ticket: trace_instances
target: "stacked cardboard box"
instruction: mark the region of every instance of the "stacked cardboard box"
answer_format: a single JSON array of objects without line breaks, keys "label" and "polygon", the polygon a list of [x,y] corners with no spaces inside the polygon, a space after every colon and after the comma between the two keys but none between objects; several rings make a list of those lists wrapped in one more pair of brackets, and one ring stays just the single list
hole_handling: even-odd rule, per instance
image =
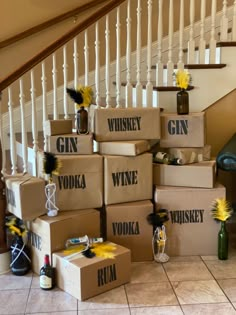
[{"label": "stacked cardboard box", "polygon": [[153,163],[154,201],[156,210],[163,208],[169,210],[170,218],[166,225],[166,231],[168,239],[166,250],[167,254],[171,256],[188,255],[217,255],[217,236],[219,227],[216,221],[212,218],[211,211],[212,204],[216,198],[225,198],[225,187],[216,182],[216,162],[214,159],[210,160],[210,146],[205,144],[205,121],[204,112],[200,113],[194,113],[187,115],[181,115],[166,113],[161,113],[161,133],[160,150],[172,154],[177,158],[181,158],[185,165],[169,165]]}]

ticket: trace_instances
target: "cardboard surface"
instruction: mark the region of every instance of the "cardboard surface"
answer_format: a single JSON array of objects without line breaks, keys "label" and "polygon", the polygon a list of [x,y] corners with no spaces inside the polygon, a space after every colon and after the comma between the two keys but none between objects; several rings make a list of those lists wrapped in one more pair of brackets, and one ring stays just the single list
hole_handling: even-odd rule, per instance
[{"label": "cardboard surface", "polygon": [[71,260],[65,260],[63,252],[58,252],[53,254],[53,264],[57,272],[57,284],[59,288],[70,294],[79,300],[82,301],[117,287],[130,281],[131,267],[130,250],[116,244],[115,259],[108,259],[96,257],[90,259],[80,255]]},{"label": "cardboard surface", "polygon": [[45,191],[45,180],[35,177],[28,175],[19,174],[15,176],[5,176],[6,190],[7,206],[7,210],[14,215],[19,218],[23,220],[32,220],[43,214],[45,214],[47,211],[45,207],[46,200]]},{"label": "cardboard surface", "polygon": [[204,111],[199,113],[191,113],[188,115],[179,115],[175,113],[161,113],[160,120],[161,118],[161,133],[160,146],[164,148],[173,147],[203,147],[205,144],[205,115]]},{"label": "cardboard surface", "polygon": [[53,252],[64,249],[66,240],[69,238],[87,235],[90,237],[100,237],[100,212],[94,209],[86,209],[88,210],[68,211],[59,211],[57,216],[53,217],[49,217],[46,215],[42,216],[31,222],[28,222],[30,232],[29,235],[29,244],[31,248],[32,264],[32,271],[39,274],[40,268],[43,266],[45,253],[51,256]]},{"label": "cardboard surface", "polygon": [[152,199],[152,153],[145,153],[134,157],[116,156],[108,155],[104,157],[104,202],[106,205],[120,203],[136,201],[143,200]]},{"label": "cardboard surface", "polygon": [[133,141],[118,141],[102,142],[98,143],[99,145],[99,153],[101,154],[114,155],[131,156],[135,156],[148,151],[150,149],[150,145],[148,141],[146,140],[135,140]]},{"label": "cardboard surface", "polygon": [[211,158],[211,147],[210,145],[206,145],[202,148],[172,148],[166,149],[167,152],[171,154],[176,158],[180,158],[182,160],[182,164],[189,164],[204,161],[210,160]]},{"label": "cardboard surface", "polygon": [[215,183],[216,177],[216,164],[215,159],[211,161],[206,161],[185,165],[167,165],[163,164],[153,163],[153,184],[158,185],[181,186],[192,187],[213,188]]},{"label": "cardboard surface", "polygon": [[97,108],[94,114],[94,128],[95,140],[99,142],[102,141],[129,140],[135,140],[160,139],[160,108],[116,108],[115,110],[112,108],[105,109]]},{"label": "cardboard surface", "polygon": [[149,214],[153,212],[153,204],[149,199],[144,201],[140,201],[106,206],[107,230],[107,238],[108,240],[128,248],[131,250],[131,257],[132,261],[148,261],[153,260],[152,242],[153,230],[153,226],[148,223],[146,218]]},{"label": "cardboard surface", "polygon": [[63,135],[49,136],[47,137],[48,147],[48,151],[52,153],[58,154],[69,155],[77,154],[82,155],[93,154],[93,138],[92,134],[85,135],[69,134],[65,134]]},{"label": "cardboard surface", "polygon": [[167,238],[166,248],[165,252],[171,256],[198,255],[217,255],[218,241],[218,233],[220,228],[220,224],[212,218],[211,208],[213,203],[216,198],[225,198],[226,191],[224,186],[218,183],[213,189],[193,188],[174,187],[166,186],[155,186],[154,193],[155,209],[166,208],[169,212],[169,221],[165,222]]},{"label": "cardboard surface", "polygon": [[46,120],[44,124],[44,128],[45,136],[51,136],[55,135],[68,134],[72,133],[72,119],[60,119],[56,120]]}]

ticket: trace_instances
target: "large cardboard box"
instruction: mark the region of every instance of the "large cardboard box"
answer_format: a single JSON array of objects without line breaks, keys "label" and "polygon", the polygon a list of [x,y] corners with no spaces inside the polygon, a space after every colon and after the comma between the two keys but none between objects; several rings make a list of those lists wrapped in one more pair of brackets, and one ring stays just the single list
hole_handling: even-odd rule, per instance
[{"label": "large cardboard box", "polygon": [[191,113],[188,115],[179,115],[175,113],[161,113],[161,133],[160,146],[164,148],[171,147],[203,147],[205,144],[205,115],[204,111],[199,113]]},{"label": "large cardboard box", "polygon": [[45,207],[46,200],[45,191],[45,180],[29,175],[17,174],[19,175],[13,175],[5,176],[6,190],[7,206],[7,210],[14,215],[19,218],[23,220],[31,220],[36,218],[41,215],[46,213],[47,211]]},{"label": "large cardboard box", "polygon": [[32,259],[32,271],[39,274],[40,268],[43,266],[45,253],[51,256],[53,252],[58,251],[65,248],[66,239],[87,235],[90,237],[100,237],[100,212],[94,209],[85,209],[87,210],[69,211],[59,211],[57,216],[53,217],[50,217],[46,215],[42,216],[31,222],[28,222],[29,230],[29,244],[31,249]]},{"label": "large cardboard box", "polygon": [[131,141],[118,141],[102,142],[98,143],[99,147],[99,154],[114,155],[131,156],[135,156],[145,152],[149,151],[150,147],[151,147],[148,141],[146,140],[135,140]]},{"label": "large cardboard box", "polygon": [[156,185],[178,186],[195,187],[209,188],[213,188],[215,183],[216,177],[216,163],[214,159],[210,161],[204,161],[197,163],[190,164],[184,165],[167,165],[163,164],[153,163],[153,184]]},{"label": "large cardboard box", "polygon": [[211,146],[209,145],[205,145],[204,147],[200,148],[170,148],[166,149],[167,152],[172,155],[176,158],[180,158],[182,162],[182,164],[189,164],[204,161],[210,160],[211,158]]},{"label": "large cardboard box", "polygon": [[104,156],[104,202],[106,205],[113,204],[136,201],[143,200],[152,199],[152,153],[145,153],[134,157],[118,156],[112,156],[110,155]]},{"label": "large cardboard box", "polygon": [[171,256],[198,255],[217,255],[218,238],[218,234],[220,227],[219,223],[213,219],[211,211],[212,205],[216,198],[225,198],[226,191],[225,187],[218,183],[213,189],[193,188],[174,187],[166,186],[156,186],[154,190],[154,200],[156,209],[164,208],[169,211],[169,221],[165,222],[167,239],[165,252]]},{"label": "large cardboard box", "polygon": [[85,257],[80,254],[72,260],[65,259],[65,254],[62,252],[53,253],[53,264],[57,272],[57,286],[61,289],[70,294],[80,301],[82,301],[117,287],[130,281],[131,269],[131,265],[130,250],[116,244],[115,257],[111,259],[95,257],[91,259]]},{"label": "large cardboard box", "polygon": [[85,135],[69,134],[63,134],[65,135],[48,136],[47,139],[48,147],[48,151],[55,154],[73,155],[74,154],[85,155],[94,153],[93,152],[93,138],[92,134]]},{"label": "large cardboard box", "polygon": [[131,251],[131,257],[132,261],[148,261],[153,260],[152,242],[153,232],[153,226],[149,224],[147,220],[147,216],[151,213],[153,213],[153,204],[149,199],[144,201],[140,201],[106,206],[107,239],[113,242],[121,245],[130,249]]},{"label": "large cardboard box", "polygon": [[135,140],[160,139],[160,108],[119,108],[115,109],[111,108],[105,109],[98,108],[95,110],[94,123],[94,128],[95,140],[99,142],[102,141],[129,140]]},{"label": "large cardboard box", "polygon": [[60,119],[56,120],[46,120],[44,124],[44,130],[45,136],[50,136],[64,134],[70,134],[72,131],[72,119]]},{"label": "large cardboard box", "polygon": [[[56,199],[56,206],[61,210],[73,210],[93,208],[100,208],[103,204],[103,157],[97,154],[91,155],[56,155],[62,166],[59,171],[59,175],[53,175],[53,181],[56,185],[56,191],[55,195]],[[40,176],[45,177],[43,173],[43,161],[44,157],[41,151],[38,155],[38,169]]]}]

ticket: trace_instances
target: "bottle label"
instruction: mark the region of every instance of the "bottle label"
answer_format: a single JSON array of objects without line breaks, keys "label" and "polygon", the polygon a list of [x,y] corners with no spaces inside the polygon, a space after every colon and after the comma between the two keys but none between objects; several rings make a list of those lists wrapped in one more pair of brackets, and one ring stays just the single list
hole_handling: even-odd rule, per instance
[{"label": "bottle label", "polygon": [[40,278],[40,287],[44,289],[48,289],[52,288],[52,278],[49,277],[45,275],[41,275]]}]

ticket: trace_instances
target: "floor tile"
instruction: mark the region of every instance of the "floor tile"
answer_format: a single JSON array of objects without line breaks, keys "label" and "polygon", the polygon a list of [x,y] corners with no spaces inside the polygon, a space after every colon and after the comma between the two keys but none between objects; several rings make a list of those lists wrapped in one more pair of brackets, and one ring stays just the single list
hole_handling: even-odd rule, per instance
[{"label": "floor tile", "polygon": [[78,301],[78,310],[87,310],[106,309],[111,309],[118,308],[116,309],[123,308],[128,308],[128,302],[124,287],[125,286],[120,286],[120,287],[110,290],[94,297],[82,302]]},{"label": "floor tile", "polygon": [[168,277],[170,281],[177,281],[196,280],[208,280],[213,279],[212,275],[210,273],[203,262],[168,262],[163,265]]},{"label": "floor tile", "polygon": [[183,315],[183,313],[180,307],[178,306],[161,306],[159,307],[155,307],[137,308],[131,308],[131,315]]},{"label": "floor tile", "polygon": [[4,290],[0,291],[0,314],[18,314],[16,315],[24,314],[26,306],[27,300],[29,294],[29,290],[27,289],[24,289],[20,290]]},{"label": "floor tile", "polygon": [[32,273],[29,273],[25,275],[21,276],[16,276],[10,272],[5,274],[0,275],[0,290],[20,289],[29,289],[31,285],[32,279]]},{"label": "floor tile", "polygon": [[169,262],[188,262],[201,261],[201,257],[199,256],[173,256],[172,258],[171,256]]},{"label": "floor tile", "polygon": [[200,281],[190,281],[176,282],[172,282],[173,287],[180,304],[194,304],[209,303],[213,303],[228,302],[228,300],[219,286],[215,280],[202,280]]},{"label": "floor tile", "polygon": [[163,283],[156,282],[158,283],[127,284],[125,287],[128,298],[129,306],[132,307],[157,306],[166,305],[178,305],[178,302],[171,286],[169,282],[161,282]]},{"label": "floor tile", "polygon": [[[46,312],[42,313],[35,313],[32,315],[77,315],[77,311],[66,311],[64,312],[50,312],[44,313]],[[31,313],[27,313],[24,315],[28,315]]]},{"label": "floor tile", "polygon": [[218,282],[220,286],[231,302],[236,302],[236,279],[227,279],[225,280],[218,280]]},{"label": "floor tile", "polygon": [[183,305],[182,308],[184,312],[185,315],[200,315],[204,314],[209,315],[236,315],[236,312],[232,305],[229,303],[221,303],[217,304],[210,304],[190,305]]},{"label": "floor tile", "polygon": [[76,311],[77,309],[77,300],[73,297],[65,292],[58,289],[48,290],[43,290],[39,288],[40,289],[31,289],[29,296],[28,302],[27,304],[26,313],[48,312],[67,311]]},{"label": "floor tile", "polygon": [[236,264],[235,260],[226,260],[224,261],[218,260],[216,261],[205,261],[205,263],[210,271],[216,279],[227,279],[236,278]]},{"label": "floor tile", "polygon": [[40,284],[39,275],[38,275],[34,273],[33,276],[31,286],[31,288],[35,288],[36,289],[40,288]]},{"label": "floor tile", "polygon": [[152,262],[148,263],[144,262],[146,263],[132,263],[131,274],[131,283],[143,283],[168,281],[166,274],[162,265],[156,262]]},{"label": "floor tile", "polygon": [[101,310],[86,310],[80,311],[79,310],[78,315],[130,315],[130,313],[129,309],[105,309]]}]

